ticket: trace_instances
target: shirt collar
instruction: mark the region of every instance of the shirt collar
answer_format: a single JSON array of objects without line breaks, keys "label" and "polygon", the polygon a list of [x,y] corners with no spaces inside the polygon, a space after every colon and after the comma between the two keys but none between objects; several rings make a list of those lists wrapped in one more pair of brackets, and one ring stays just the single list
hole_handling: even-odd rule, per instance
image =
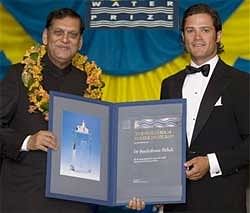
[{"label": "shirt collar", "polygon": [[48,54],[46,54],[43,59],[44,65],[44,69],[50,74],[56,77],[60,77],[65,75],[69,73],[71,70],[71,64],[70,64],[66,67],[62,69],[58,68],[57,66],[53,64],[51,60],[49,59]]},{"label": "shirt collar", "polygon": [[208,64],[210,65],[210,69],[208,77],[210,77],[212,74],[217,63],[219,59],[218,55],[215,55],[215,56],[206,62],[200,65],[195,64],[191,59],[191,64],[190,62],[191,66],[192,66],[197,68],[203,66],[204,64]]}]

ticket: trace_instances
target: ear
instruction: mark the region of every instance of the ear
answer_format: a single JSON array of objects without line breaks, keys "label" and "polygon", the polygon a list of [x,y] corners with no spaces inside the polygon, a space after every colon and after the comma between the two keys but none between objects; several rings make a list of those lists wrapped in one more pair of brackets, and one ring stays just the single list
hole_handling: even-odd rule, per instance
[{"label": "ear", "polygon": [[78,50],[80,50],[82,48],[83,42],[83,36],[80,37],[80,38]]},{"label": "ear", "polygon": [[222,33],[222,31],[218,31],[217,34],[216,41],[217,43],[221,41]]},{"label": "ear", "polygon": [[182,31],[181,35],[182,41],[184,44],[184,33]]},{"label": "ear", "polygon": [[44,30],[42,34],[42,41],[44,45],[47,45],[48,41],[48,33],[47,29],[44,29]]}]

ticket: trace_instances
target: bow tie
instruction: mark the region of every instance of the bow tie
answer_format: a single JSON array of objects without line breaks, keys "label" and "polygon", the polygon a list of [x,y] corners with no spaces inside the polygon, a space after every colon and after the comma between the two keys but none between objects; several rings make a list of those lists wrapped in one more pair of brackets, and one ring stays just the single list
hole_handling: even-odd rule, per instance
[{"label": "bow tie", "polygon": [[197,68],[190,66],[191,65],[186,66],[186,72],[187,74],[191,74],[199,72],[202,72],[203,76],[207,77],[209,73],[210,67],[210,65],[208,64],[206,64],[202,66],[198,68]]}]

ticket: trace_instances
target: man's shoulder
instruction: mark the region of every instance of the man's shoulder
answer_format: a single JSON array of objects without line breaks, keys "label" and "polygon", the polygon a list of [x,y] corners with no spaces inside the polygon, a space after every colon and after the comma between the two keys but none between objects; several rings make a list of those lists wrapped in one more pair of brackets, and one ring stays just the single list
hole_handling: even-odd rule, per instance
[{"label": "man's shoulder", "polygon": [[222,60],[220,58],[219,62],[221,67],[222,65],[228,74],[229,74],[236,80],[237,78],[242,79],[249,79],[250,75],[248,72],[241,70],[238,69],[228,64]]},{"label": "man's shoulder", "polygon": [[24,67],[24,65],[20,63],[15,63],[17,64],[13,64],[9,66],[5,76],[4,79],[7,79],[18,78],[19,75],[20,77]]},{"label": "man's shoulder", "polygon": [[10,65],[9,70],[8,70],[11,76],[12,75],[20,75],[22,72],[24,68],[24,65],[20,63],[18,63]]},{"label": "man's shoulder", "polygon": [[20,63],[17,63],[10,65],[10,70],[21,71],[23,70],[24,66],[24,64]]},{"label": "man's shoulder", "polygon": [[185,69],[181,69],[183,70],[178,71],[174,74],[170,75],[163,80],[164,81],[172,81],[176,80],[180,77],[183,76],[183,75],[185,71]]},{"label": "man's shoulder", "polygon": [[227,91],[231,94],[236,94],[236,96],[240,97],[239,93],[240,94],[249,94],[246,96],[249,96],[250,80],[250,75],[248,72],[242,71],[228,64],[221,60],[220,61],[220,68],[222,68],[225,76],[229,77],[230,80],[228,81],[230,82],[227,87]]}]

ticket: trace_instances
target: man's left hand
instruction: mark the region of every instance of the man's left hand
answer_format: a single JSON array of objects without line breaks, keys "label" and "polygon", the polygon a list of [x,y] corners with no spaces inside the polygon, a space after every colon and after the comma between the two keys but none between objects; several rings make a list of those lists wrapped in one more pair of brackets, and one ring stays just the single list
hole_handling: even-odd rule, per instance
[{"label": "man's left hand", "polygon": [[197,180],[201,179],[209,170],[209,164],[208,157],[206,156],[198,156],[186,162],[184,165],[186,168],[186,174],[188,179],[196,181]]}]

